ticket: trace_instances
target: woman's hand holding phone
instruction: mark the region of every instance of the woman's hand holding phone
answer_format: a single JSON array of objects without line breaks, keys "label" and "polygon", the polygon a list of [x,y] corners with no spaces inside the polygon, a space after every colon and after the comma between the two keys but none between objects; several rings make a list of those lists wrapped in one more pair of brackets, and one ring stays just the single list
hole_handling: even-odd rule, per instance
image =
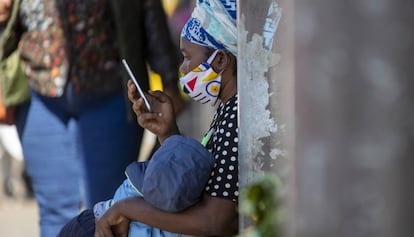
[{"label": "woman's hand holding phone", "polygon": [[155,134],[156,134],[161,144],[162,144],[164,140],[170,136],[175,134],[179,134],[179,130],[177,126],[176,121],[173,104],[171,99],[166,93],[159,91],[151,91],[145,94],[147,101],[151,104],[152,112],[149,112],[145,104],[144,98],[139,96],[137,89],[133,82],[130,79],[128,82],[128,96],[129,100],[133,103],[133,110],[137,116],[137,120],[140,125]]},{"label": "woman's hand holding phone", "polygon": [[[176,123],[173,104],[170,97],[166,94],[160,91],[150,92],[147,94],[144,93],[135,77],[125,59],[121,61],[132,79],[128,81],[128,97],[133,103],[133,109],[137,116],[138,123],[143,127],[156,134],[161,144],[162,144],[165,139],[172,135],[179,133]],[[140,96],[139,98],[137,92],[138,92]]]}]

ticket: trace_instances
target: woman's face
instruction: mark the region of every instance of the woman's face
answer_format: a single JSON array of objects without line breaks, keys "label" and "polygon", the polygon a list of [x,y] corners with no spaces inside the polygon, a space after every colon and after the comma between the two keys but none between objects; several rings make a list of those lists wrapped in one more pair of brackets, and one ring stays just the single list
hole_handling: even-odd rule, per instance
[{"label": "woman's face", "polygon": [[182,53],[183,57],[183,61],[180,67],[180,71],[184,74],[186,74],[195,68],[203,62],[206,61],[212,52],[212,51],[205,47],[192,43],[189,41],[185,39],[181,38],[180,41],[180,49]]}]

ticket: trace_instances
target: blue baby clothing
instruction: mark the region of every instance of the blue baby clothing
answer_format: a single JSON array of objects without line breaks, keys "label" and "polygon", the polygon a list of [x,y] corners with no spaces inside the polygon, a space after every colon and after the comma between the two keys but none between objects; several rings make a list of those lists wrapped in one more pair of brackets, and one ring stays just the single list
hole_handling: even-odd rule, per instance
[{"label": "blue baby clothing", "polygon": [[[135,162],[129,165],[125,171],[127,178],[115,193],[113,199],[97,203],[94,207],[94,215],[98,220],[115,202],[128,197],[141,197],[154,206],[162,210],[170,212],[177,212],[183,210],[200,201],[205,186],[210,176],[214,166],[215,160],[209,151],[204,147],[197,140],[178,135],[175,135],[168,138],[153,155],[151,160],[143,162]],[[174,237],[181,237],[181,234],[176,234],[133,221],[130,225],[129,236]]]},{"label": "blue baby clothing", "polygon": [[[106,210],[114,203],[122,199],[129,197],[142,197],[142,194],[135,189],[127,178],[123,183],[117,190],[113,198],[109,200],[97,203],[94,207],[94,214],[96,219],[103,215]],[[181,237],[184,235],[168,232],[136,221],[132,221],[130,224],[129,232],[128,236],[135,237]]]}]

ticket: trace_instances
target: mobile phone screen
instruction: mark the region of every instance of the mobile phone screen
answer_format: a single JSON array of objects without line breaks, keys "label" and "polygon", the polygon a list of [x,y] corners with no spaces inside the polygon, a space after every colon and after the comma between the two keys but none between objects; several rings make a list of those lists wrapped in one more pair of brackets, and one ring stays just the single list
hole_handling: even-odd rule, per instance
[{"label": "mobile phone screen", "polygon": [[132,80],[136,86],[140,95],[144,100],[146,106],[149,112],[152,112],[151,107],[143,91],[131,70],[128,64],[125,59],[122,59],[123,64]]}]

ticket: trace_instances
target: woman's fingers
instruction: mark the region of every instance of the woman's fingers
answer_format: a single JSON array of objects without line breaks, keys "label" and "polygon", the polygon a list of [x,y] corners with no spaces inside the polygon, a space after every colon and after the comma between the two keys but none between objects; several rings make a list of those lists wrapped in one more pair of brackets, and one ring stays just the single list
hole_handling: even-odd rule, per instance
[{"label": "woman's fingers", "polygon": [[133,102],[133,109],[137,116],[140,116],[145,113],[149,113],[149,112],[147,108],[143,99],[141,98],[138,99]]},{"label": "woman's fingers", "polygon": [[107,225],[109,226],[103,227],[101,226],[97,223],[95,230],[95,232],[94,237],[114,237],[112,233],[111,226]]},{"label": "woman's fingers", "polygon": [[135,85],[132,81],[133,80],[128,80],[127,84],[128,92],[128,99],[132,102],[133,102],[139,98],[138,91]]},{"label": "woman's fingers", "polygon": [[175,120],[174,113],[174,109],[170,97],[164,93],[160,91],[151,91],[146,95],[152,108],[152,112],[149,112],[145,105],[144,99],[140,98],[133,103],[133,109],[137,117],[137,121],[140,126],[149,130],[153,133],[157,135],[161,142],[165,138],[173,134],[178,133],[178,129]]},{"label": "woman's fingers", "polygon": [[159,91],[149,91],[149,94],[162,103],[169,102],[170,102],[170,98],[163,92]]},{"label": "woman's fingers", "polygon": [[117,237],[128,237],[130,222],[130,220],[124,217],[123,217],[118,224],[112,227],[112,231],[115,235]]}]

